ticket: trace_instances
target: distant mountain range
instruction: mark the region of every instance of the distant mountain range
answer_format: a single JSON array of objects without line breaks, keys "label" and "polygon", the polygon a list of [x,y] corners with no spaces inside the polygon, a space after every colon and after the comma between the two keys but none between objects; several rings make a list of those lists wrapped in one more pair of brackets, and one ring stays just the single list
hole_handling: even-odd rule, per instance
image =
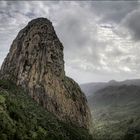
[{"label": "distant mountain range", "polygon": [[112,80],[108,82],[97,82],[96,84],[96,82],[81,84],[80,86],[82,90],[86,95],[87,97],[92,95],[97,91],[106,87],[111,86],[127,85],[133,85],[140,86],[140,79],[129,79],[131,80],[119,81]]}]

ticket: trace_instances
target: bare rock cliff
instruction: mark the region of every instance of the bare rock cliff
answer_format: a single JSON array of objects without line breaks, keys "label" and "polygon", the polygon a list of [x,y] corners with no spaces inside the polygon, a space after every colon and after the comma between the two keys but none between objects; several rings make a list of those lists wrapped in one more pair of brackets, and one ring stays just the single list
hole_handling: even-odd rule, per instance
[{"label": "bare rock cliff", "polygon": [[69,121],[78,125],[78,126],[88,128],[90,121],[90,114],[89,109],[87,105],[87,101],[85,96],[75,81],[65,76],[64,66],[63,51],[63,45],[59,40],[55,32],[51,22],[45,18],[40,18],[30,21],[27,26],[19,32],[16,38],[13,42],[11,46],[10,50],[2,65],[0,73],[2,78],[9,79],[16,83],[18,85],[23,87],[28,92],[30,96],[44,107],[55,115],[61,120],[65,121]]}]

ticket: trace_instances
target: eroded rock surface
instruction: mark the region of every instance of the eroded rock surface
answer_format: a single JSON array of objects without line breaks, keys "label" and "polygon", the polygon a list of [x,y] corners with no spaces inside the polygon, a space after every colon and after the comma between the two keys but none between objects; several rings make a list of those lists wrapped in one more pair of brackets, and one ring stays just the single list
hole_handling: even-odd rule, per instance
[{"label": "eroded rock surface", "polygon": [[78,126],[88,128],[90,120],[90,113],[87,104],[86,98],[79,87],[77,83],[72,80],[72,79],[65,76],[64,66],[63,51],[63,45],[59,40],[55,32],[51,22],[45,18],[39,18],[31,21],[25,28],[21,30],[16,38],[13,42],[11,46],[10,50],[2,65],[1,70],[1,77],[4,78],[9,79],[16,83],[16,84],[21,86],[28,91],[29,95],[35,100],[48,110],[58,117],[60,120],[69,121],[78,125]]}]

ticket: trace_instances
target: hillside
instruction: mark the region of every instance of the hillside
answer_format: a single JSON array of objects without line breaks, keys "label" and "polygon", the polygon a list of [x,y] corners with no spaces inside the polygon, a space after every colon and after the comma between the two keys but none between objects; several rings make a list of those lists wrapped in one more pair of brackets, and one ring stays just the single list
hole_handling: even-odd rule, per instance
[{"label": "hillside", "polygon": [[88,99],[89,104],[92,111],[94,125],[93,126],[93,135],[95,139],[100,140],[139,140],[140,138],[140,86],[130,85],[123,85],[119,86],[109,86],[100,90],[99,90],[93,94],[93,96]]},{"label": "hillside", "polygon": [[32,99],[22,89],[11,82],[10,81],[0,80],[0,140],[93,140],[86,129],[77,127],[74,125],[60,121],[51,113],[46,110]]},{"label": "hillside", "polygon": [[119,86],[109,86],[100,90],[99,90],[96,92],[94,94],[89,100],[89,102],[93,101],[93,105],[97,104],[104,105],[102,106],[106,105],[113,106],[111,105],[124,104],[134,102],[138,103],[140,100],[140,86],[131,85],[127,86],[129,85],[123,85]]},{"label": "hillside", "polygon": [[97,82],[89,83],[81,84],[80,86],[82,90],[83,90],[87,97],[88,98],[90,98],[91,95],[92,97],[94,93],[101,89],[105,89],[103,88],[110,86],[114,86],[129,85],[133,85],[140,86],[140,79],[128,79],[130,80],[119,81],[111,80],[108,82],[99,82],[95,83]]}]

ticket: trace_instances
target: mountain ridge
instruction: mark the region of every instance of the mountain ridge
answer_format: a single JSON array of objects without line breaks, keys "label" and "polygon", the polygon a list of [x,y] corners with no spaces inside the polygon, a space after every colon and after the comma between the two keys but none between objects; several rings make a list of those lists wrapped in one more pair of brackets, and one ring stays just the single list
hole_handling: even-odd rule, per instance
[{"label": "mountain ridge", "polygon": [[95,93],[95,92],[108,86],[115,86],[119,85],[117,86],[122,85],[133,85],[140,86],[140,79],[127,79],[123,81],[121,81],[111,80],[107,82],[94,82],[82,84],[80,86],[82,90],[87,96],[87,97],[90,96]]}]

